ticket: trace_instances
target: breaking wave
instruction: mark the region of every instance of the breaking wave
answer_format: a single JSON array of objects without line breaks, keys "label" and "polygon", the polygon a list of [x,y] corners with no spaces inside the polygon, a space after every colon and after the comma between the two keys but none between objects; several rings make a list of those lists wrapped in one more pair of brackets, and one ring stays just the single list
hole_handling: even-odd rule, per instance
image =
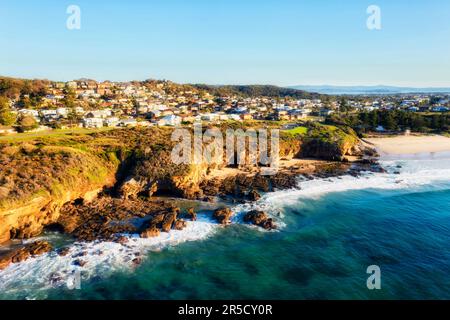
[{"label": "breaking wave", "polygon": [[[99,241],[88,243],[75,242],[69,248],[69,253],[65,256],[60,256],[55,252],[48,253],[17,264],[12,264],[6,269],[0,272],[0,298],[7,293],[8,298],[31,299],[40,299],[45,298],[45,290],[68,285],[73,285],[74,277],[79,275],[83,281],[95,277],[106,277],[117,271],[132,270],[137,265],[132,261],[137,258],[146,258],[148,251],[158,251],[166,247],[189,241],[194,241],[206,238],[214,233],[218,225],[205,217],[199,216],[196,222],[187,222],[187,227],[183,230],[172,230],[168,233],[162,232],[158,237],[143,239],[132,235],[126,244]],[[77,266],[73,263],[77,260],[81,260],[86,263],[83,267]],[[47,237],[40,237],[41,240],[51,241],[56,235],[51,235]]]}]

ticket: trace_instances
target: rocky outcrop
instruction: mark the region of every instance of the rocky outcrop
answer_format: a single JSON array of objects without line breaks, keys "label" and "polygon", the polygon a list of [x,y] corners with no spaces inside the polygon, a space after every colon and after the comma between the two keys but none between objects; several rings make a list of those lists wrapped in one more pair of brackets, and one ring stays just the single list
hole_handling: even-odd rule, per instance
[{"label": "rocky outcrop", "polygon": [[124,199],[137,199],[139,194],[143,191],[146,184],[146,183],[142,181],[138,181],[134,178],[130,177],[122,184],[119,190],[119,195]]},{"label": "rocky outcrop", "polygon": [[261,197],[259,192],[270,192],[279,189],[286,189],[293,188],[297,186],[296,174],[288,172],[279,172],[274,175],[264,176],[258,173],[256,174],[240,174],[233,176],[226,177],[222,179],[212,179],[203,181],[200,186],[208,196],[231,196],[231,197],[243,200],[257,201]]},{"label": "rocky outcrop", "polygon": [[186,221],[185,221],[181,219],[177,219],[174,224],[174,229],[177,230],[183,230],[187,225]]},{"label": "rocky outcrop", "polygon": [[218,223],[225,225],[231,223],[230,219],[232,215],[232,212],[230,208],[219,208],[221,209],[216,209],[213,214],[213,218],[217,220]]},{"label": "rocky outcrop", "polygon": [[[284,171],[270,176],[262,176],[257,165],[242,171],[238,175],[208,179],[210,170],[217,167],[204,163],[187,165],[176,165],[171,160],[172,143],[170,138],[171,130],[154,128],[150,131],[126,130],[97,133],[91,136],[73,136],[51,142],[40,141],[30,145],[0,147],[0,243],[13,239],[26,239],[39,235],[47,226],[71,235],[80,241],[115,240],[118,234],[129,233],[138,234],[142,237],[153,237],[173,229],[181,230],[187,226],[186,220],[195,221],[197,216],[192,208],[181,217],[180,210],[167,203],[148,199],[156,195],[167,195],[190,199],[210,200],[217,196],[237,198],[243,201],[257,201],[263,192],[297,187],[297,173]],[[358,145],[358,139],[352,131],[330,126],[312,126],[307,137],[300,139],[296,137],[283,138],[280,142],[280,158],[285,159],[302,156],[341,161],[347,156],[371,153]],[[275,228],[273,221],[260,211],[245,216],[249,222],[267,229]],[[229,224],[232,213],[229,207],[215,210],[213,216],[220,224]],[[317,167],[313,170],[320,171],[317,175],[326,177],[334,174],[333,169]],[[30,170],[36,162],[40,170]],[[371,167],[376,164],[370,162],[365,165]],[[96,196],[103,190],[101,197]]]},{"label": "rocky outcrop", "polygon": [[255,210],[247,213],[244,217],[244,221],[248,223],[251,223],[258,226],[268,230],[276,229],[276,225],[274,223],[273,219],[268,217],[266,213],[262,211]]},{"label": "rocky outcrop", "polygon": [[197,215],[194,209],[195,208],[188,208],[187,212],[183,215],[185,218],[191,221],[196,221],[197,219]]},{"label": "rocky outcrop", "polygon": [[33,256],[39,255],[51,251],[52,249],[51,245],[47,242],[43,241],[38,241],[8,252],[0,257],[0,270],[1,270],[7,267],[12,263],[18,263],[24,261]]},{"label": "rocky outcrop", "polygon": [[59,218],[61,209],[65,203],[79,199],[83,199],[84,204],[92,201],[103,188],[97,188],[93,190],[85,191],[86,187],[79,190],[68,191],[58,197],[49,195],[45,196],[39,196],[32,199],[26,204],[16,208],[0,211],[0,243],[13,239],[28,239],[37,236],[42,233],[45,226],[55,223]]},{"label": "rocky outcrop", "polygon": [[249,200],[252,201],[258,201],[261,197],[261,195],[255,190],[251,190],[248,195]]},{"label": "rocky outcrop", "polygon": [[[103,196],[88,204],[79,204],[75,202],[69,203],[64,206],[61,211],[61,215],[58,220],[52,227],[83,241],[93,241],[99,239],[117,241],[117,234],[132,234],[137,233],[149,236],[155,232],[150,227],[154,226],[159,230],[163,228],[163,223],[165,230],[171,222],[169,214],[176,214],[179,209],[174,207],[169,203],[165,201],[153,201],[151,202],[139,199],[133,200],[118,199],[107,196]],[[139,221],[146,221],[139,226]]]},{"label": "rocky outcrop", "polygon": [[163,220],[161,223],[161,230],[165,232],[169,232],[174,224],[177,218],[177,213],[175,212],[169,212],[164,215],[164,219]]},{"label": "rocky outcrop", "polygon": [[158,229],[155,225],[151,225],[140,232],[140,237],[143,238],[149,238],[156,237],[160,235],[160,229]]},{"label": "rocky outcrop", "polygon": [[93,198],[105,187],[111,186],[115,180],[115,165],[95,152],[88,152],[80,149],[80,137],[66,140],[59,137],[54,141],[50,138],[43,141],[0,143],[0,243],[13,239],[27,239],[40,234],[45,226],[58,220],[60,208],[67,202],[82,198],[87,202]]},{"label": "rocky outcrop", "polygon": [[155,214],[146,222],[141,226],[140,236],[143,238],[156,237],[162,232],[169,232],[173,229],[178,230],[183,230],[187,225],[186,221],[177,218],[180,212],[180,208],[172,208],[167,210],[161,211]]},{"label": "rocky outcrop", "polygon": [[303,140],[301,156],[305,157],[328,160],[335,161],[343,161],[346,155],[361,155],[360,152],[356,154],[359,149],[358,145],[360,142],[356,134],[351,128],[321,125],[316,124],[311,126],[307,135]]}]

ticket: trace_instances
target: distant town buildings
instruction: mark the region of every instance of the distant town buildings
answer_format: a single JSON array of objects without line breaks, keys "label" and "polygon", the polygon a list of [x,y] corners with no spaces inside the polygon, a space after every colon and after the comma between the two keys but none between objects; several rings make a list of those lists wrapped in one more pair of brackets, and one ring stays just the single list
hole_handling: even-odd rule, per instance
[{"label": "distant town buildings", "polygon": [[[425,94],[380,96],[376,97],[352,96],[324,100],[318,99],[297,99],[290,97],[244,97],[236,95],[228,95],[214,96],[208,92],[188,86],[177,85],[167,81],[128,82],[124,83],[107,81],[98,82],[86,78],[68,82],[49,82],[46,94],[37,105],[24,108],[17,100],[10,100],[15,114],[33,116],[39,124],[46,126],[83,126],[88,128],[149,126],[153,125],[164,126],[178,126],[182,124],[189,124],[199,121],[214,123],[229,121],[269,120],[293,121],[327,117],[339,111],[352,110],[358,112],[370,112],[376,110],[404,110],[408,112],[429,112],[442,113],[450,111],[450,98],[445,95],[429,95]],[[68,92],[73,95],[74,101],[67,103]]]}]

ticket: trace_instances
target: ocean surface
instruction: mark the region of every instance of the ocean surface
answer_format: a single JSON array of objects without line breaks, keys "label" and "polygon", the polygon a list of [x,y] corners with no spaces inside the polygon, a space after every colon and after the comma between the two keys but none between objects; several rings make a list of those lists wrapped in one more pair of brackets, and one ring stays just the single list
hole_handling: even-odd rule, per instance
[{"label": "ocean surface", "polygon": [[[297,189],[266,194],[257,203],[234,206],[235,215],[232,226],[220,227],[212,221],[207,207],[198,206],[200,219],[196,222],[189,222],[187,230],[171,232],[152,239],[131,239],[127,245],[101,242],[88,244],[78,243],[55,233],[49,233],[42,236],[57,247],[70,245],[70,255],[63,257],[50,253],[9,267],[0,273],[0,299],[450,299],[450,156],[435,155],[420,157],[387,158],[381,162],[389,173],[378,174],[368,173],[358,178],[349,176],[309,181],[299,181]],[[277,231],[265,231],[242,222],[242,214],[252,208],[262,209],[274,216],[280,227]],[[367,266],[378,265],[381,271],[381,290],[367,289]],[[82,268],[73,265],[73,261],[80,257],[88,263]],[[139,255],[143,258],[142,264],[136,267],[131,261]]]}]

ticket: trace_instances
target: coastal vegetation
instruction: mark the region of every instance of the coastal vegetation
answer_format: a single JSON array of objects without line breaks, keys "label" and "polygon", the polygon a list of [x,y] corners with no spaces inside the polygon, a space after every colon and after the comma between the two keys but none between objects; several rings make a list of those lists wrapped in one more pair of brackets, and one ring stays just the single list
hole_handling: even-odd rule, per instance
[{"label": "coastal vegetation", "polygon": [[410,130],[414,132],[429,133],[437,133],[444,134],[449,132],[450,128],[450,115],[447,113],[438,114],[434,113],[418,113],[399,110],[385,110],[383,111],[375,110],[370,112],[339,114],[329,116],[326,121],[332,123],[350,126],[360,133],[364,133],[382,128],[387,131],[399,131]]},{"label": "coastal vegetation", "polygon": [[295,89],[278,87],[269,85],[234,85],[214,86],[202,84],[196,84],[192,86],[198,89],[204,90],[216,96],[224,96],[235,95],[247,97],[256,97],[261,96],[272,97],[276,97],[280,98],[289,97],[300,99],[319,99],[325,96],[319,94]]}]

